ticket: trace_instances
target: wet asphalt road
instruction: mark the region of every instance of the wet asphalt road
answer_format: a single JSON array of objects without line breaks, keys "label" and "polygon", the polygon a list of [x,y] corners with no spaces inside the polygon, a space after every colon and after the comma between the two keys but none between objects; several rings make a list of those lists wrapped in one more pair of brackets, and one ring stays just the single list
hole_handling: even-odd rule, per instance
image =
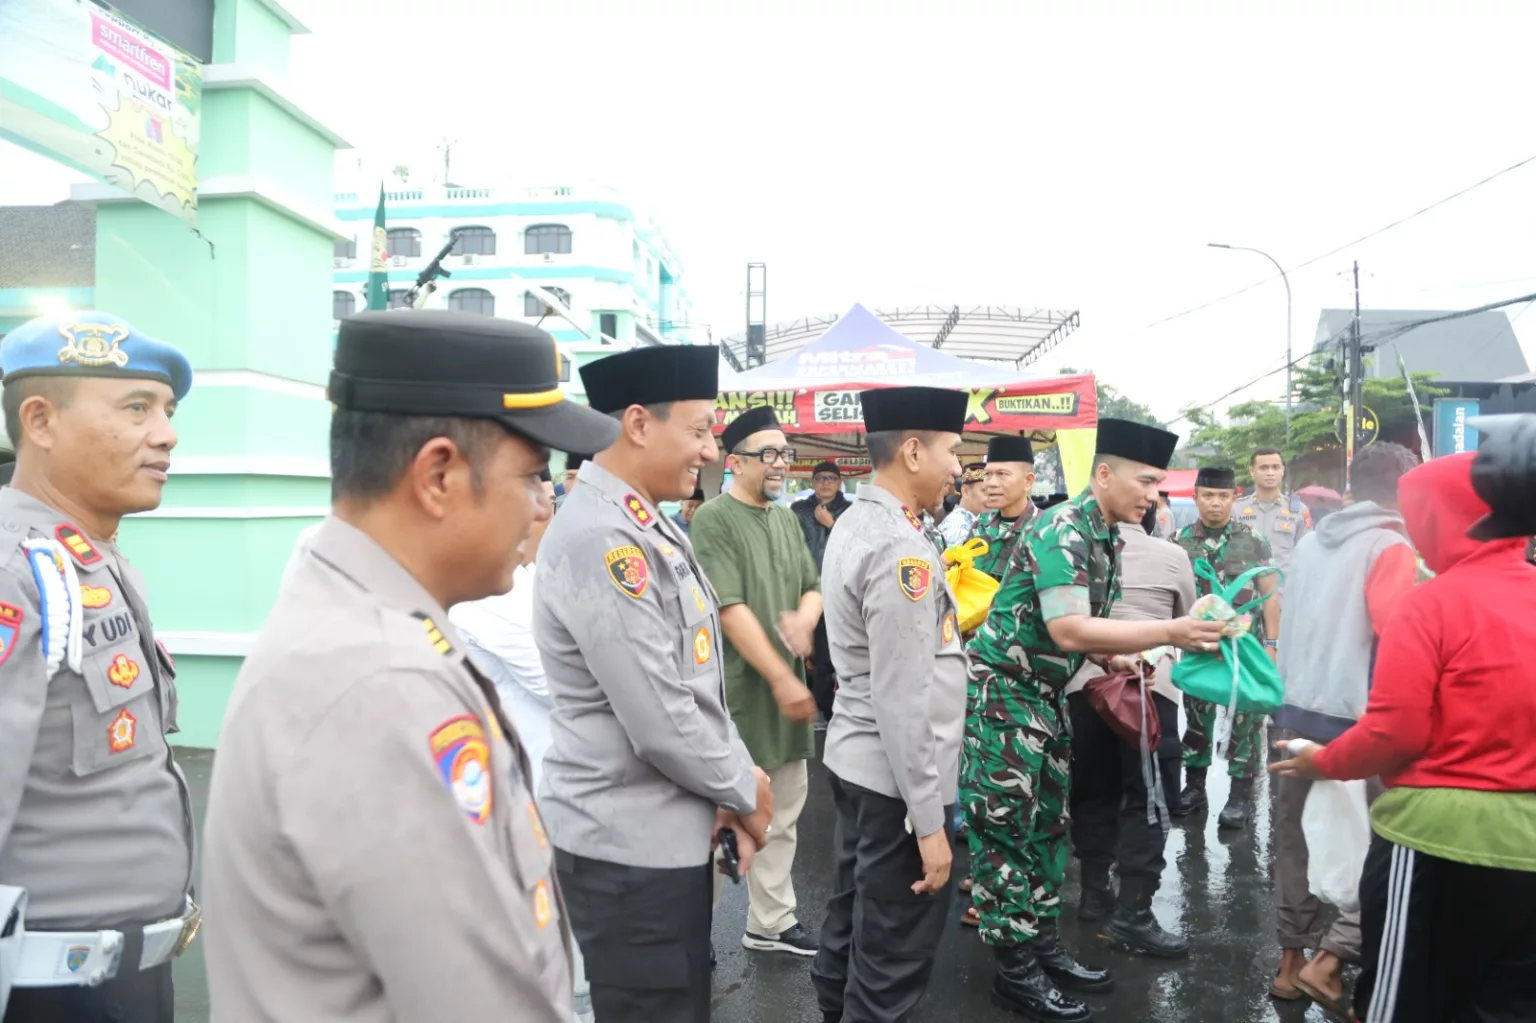
[{"label": "wet asphalt road", "polygon": [[[1164,925],[1180,927],[1193,941],[1189,960],[1170,962],[1130,956],[1113,950],[1076,922],[1077,887],[1075,859],[1064,894],[1063,934],[1068,946],[1090,963],[1112,969],[1117,984],[1113,993],[1088,997],[1098,1021],[1114,1023],[1318,1023],[1330,1017],[1307,1003],[1282,1004],[1266,996],[1278,959],[1268,864],[1270,839],[1267,779],[1257,789],[1254,819],[1245,832],[1217,834],[1215,810],[1176,825],[1168,838],[1168,866],[1154,907]],[[711,1018],[718,1023],[822,1023],[809,980],[809,959],[745,951],[739,943],[746,915],[746,888],[725,884],[715,920],[714,939],[719,958]],[[957,923],[964,904],[957,899],[951,912],[955,921],[940,950],[929,992],[915,1017],[915,1023],[1004,1023],[1021,1018],[991,1006],[992,955],[971,930]],[[811,793],[801,820],[795,878],[802,923],[818,928],[830,890],[833,813],[824,769],[811,764]],[[178,1023],[206,1023],[208,1001],[200,941],[176,965]],[[188,749],[177,754],[192,786],[200,822],[213,754]],[[1213,769],[1210,779],[1210,802],[1218,809],[1226,798],[1227,777]],[[964,869],[964,843],[957,845],[956,870]]]}]

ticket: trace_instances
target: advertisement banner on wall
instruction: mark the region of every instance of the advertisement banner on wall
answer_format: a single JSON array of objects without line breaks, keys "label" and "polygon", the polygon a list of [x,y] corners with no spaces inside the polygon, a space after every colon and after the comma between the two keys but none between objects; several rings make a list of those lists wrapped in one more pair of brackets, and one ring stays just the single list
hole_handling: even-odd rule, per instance
[{"label": "advertisement banner on wall", "polygon": [[1480,410],[1480,401],[1475,399],[1437,398],[1434,404],[1434,421],[1435,425],[1434,450],[1436,457],[1477,450],[1479,442],[1479,431],[1467,425],[1467,419],[1477,416]]},{"label": "advertisement banner on wall", "polygon": [[122,189],[195,225],[202,66],[191,56],[155,36],[115,10],[87,0],[0,0],[0,136]]}]

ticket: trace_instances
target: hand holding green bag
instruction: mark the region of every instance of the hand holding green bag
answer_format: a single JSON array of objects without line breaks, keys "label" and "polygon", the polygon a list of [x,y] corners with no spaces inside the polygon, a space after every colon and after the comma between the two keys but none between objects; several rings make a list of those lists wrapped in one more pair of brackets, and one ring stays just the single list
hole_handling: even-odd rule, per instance
[{"label": "hand holding green bag", "polygon": [[[1186,652],[1173,668],[1171,677],[1175,686],[1193,698],[1228,707],[1228,721],[1234,713],[1271,714],[1283,705],[1284,687],[1275,664],[1258,638],[1235,626],[1221,639],[1219,653]],[[1212,582],[1214,594],[1237,615],[1250,614],[1275,594],[1263,595],[1240,607],[1231,607],[1231,602],[1255,577],[1268,573],[1284,576],[1278,569],[1266,565],[1251,569],[1222,589],[1213,569],[1203,560],[1194,565],[1195,573]]]}]

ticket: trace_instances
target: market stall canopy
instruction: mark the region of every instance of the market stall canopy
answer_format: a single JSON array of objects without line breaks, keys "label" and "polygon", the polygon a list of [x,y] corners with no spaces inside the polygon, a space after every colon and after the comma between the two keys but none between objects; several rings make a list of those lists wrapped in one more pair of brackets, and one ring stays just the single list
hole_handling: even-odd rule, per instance
[{"label": "market stall canopy", "polygon": [[916,385],[942,387],[971,392],[964,437],[969,451],[984,449],[989,434],[1026,434],[1040,443],[1059,442],[1069,484],[1086,477],[1097,422],[1096,391],[1092,375],[1050,378],[1008,367],[968,361],[913,342],[858,304],[826,331],[790,356],[746,372],[723,375],[716,410],[716,434],[747,409],[766,405],[773,408],[786,433],[796,435],[799,453],[849,457],[849,466],[863,455],[863,421],[858,392],[870,388]]}]

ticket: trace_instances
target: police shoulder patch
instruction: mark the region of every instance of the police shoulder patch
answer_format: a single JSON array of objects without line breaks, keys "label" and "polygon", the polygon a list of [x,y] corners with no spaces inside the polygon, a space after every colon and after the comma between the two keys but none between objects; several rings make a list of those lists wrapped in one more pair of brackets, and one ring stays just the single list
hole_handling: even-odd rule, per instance
[{"label": "police shoulder patch", "polygon": [[10,655],[16,643],[23,618],[23,610],[9,603],[0,603],[0,664],[3,664]]},{"label": "police shoulder patch", "polygon": [[444,721],[429,735],[429,748],[445,787],[473,823],[482,824],[491,817],[493,793],[489,748],[481,722],[471,714],[461,714]]},{"label": "police shoulder patch", "polygon": [[628,596],[638,599],[647,591],[649,579],[649,567],[643,552],[637,546],[621,546],[610,550],[603,556],[610,579]]},{"label": "police shoulder patch", "polygon": [[89,541],[80,530],[66,522],[56,527],[55,536],[82,567],[89,566],[102,560],[102,556]]},{"label": "police shoulder patch", "polygon": [[932,563],[923,558],[909,557],[900,559],[898,566],[898,580],[903,593],[911,600],[916,601],[922,599],[929,591],[931,585]]},{"label": "police shoulder patch", "polygon": [[624,509],[635,522],[643,527],[649,527],[654,523],[655,517],[640,498],[635,493],[627,493],[622,500]]}]

